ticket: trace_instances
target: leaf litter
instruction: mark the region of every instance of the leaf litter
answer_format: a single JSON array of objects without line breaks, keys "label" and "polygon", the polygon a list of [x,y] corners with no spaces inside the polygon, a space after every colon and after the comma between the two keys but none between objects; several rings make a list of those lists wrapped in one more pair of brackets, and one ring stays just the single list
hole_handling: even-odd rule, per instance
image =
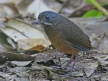
[{"label": "leaf litter", "polygon": [[[108,65],[107,58],[108,60],[108,53],[107,49],[108,45],[107,42],[108,40],[107,35],[108,37],[107,29],[105,29],[108,22],[100,22],[104,20],[102,19],[96,18],[94,19],[89,19],[75,18],[75,23],[79,25],[90,37],[92,42],[92,44],[95,49],[90,52],[91,53],[86,53],[86,54],[82,52],[80,53],[73,72],[69,77],[65,77],[61,76],[66,74],[71,71],[70,70],[73,63],[73,61],[70,65],[67,70],[65,69],[61,69],[61,65],[65,66],[69,59],[66,55],[56,50],[52,50],[53,46],[51,49],[50,46],[47,50],[43,50],[51,44],[47,37],[43,31],[34,26],[30,25],[31,20],[30,19],[31,15],[27,16],[25,15],[31,14],[37,17],[39,13],[43,11],[50,10],[57,12],[65,12],[65,16],[70,15],[75,11],[80,8],[81,8],[81,4],[78,8],[79,3],[75,4],[74,3],[74,8],[76,4],[76,9],[74,10],[73,8],[69,8],[70,5],[71,7],[73,3],[68,4],[61,4],[67,1],[59,0],[62,2],[60,3],[56,1],[46,2],[49,0],[43,1],[45,0],[36,0],[33,2],[32,0],[25,5],[21,6],[24,2],[25,4],[27,2],[23,1],[18,5],[17,4],[21,1],[16,2],[18,1],[12,1],[11,0],[12,4],[9,3],[3,4],[4,7],[0,9],[2,13],[0,13],[1,16],[2,14],[2,19],[0,16],[0,22],[4,22],[4,23],[0,24],[1,33],[6,34],[1,36],[2,40],[2,42],[0,39],[0,63],[4,64],[0,67],[0,76],[1,76],[0,80],[11,81],[15,80],[18,81],[62,81],[60,80],[69,81],[84,81],[91,80],[95,81],[96,80],[100,81],[104,80],[108,80],[107,74],[108,75],[107,69]],[[14,17],[19,14],[22,14],[22,18],[23,20],[17,18],[12,18],[10,17]],[[29,18],[28,22],[25,22],[24,16],[27,17]],[[33,51],[34,49],[35,51],[34,55],[31,54],[31,51]],[[30,51],[29,53],[30,55],[24,54],[28,52],[26,51]],[[34,8],[34,6],[38,5],[37,9]],[[104,29],[100,32],[98,32],[102,29]],[[16,51],[21,53],[15,53]],[[52,4],[55,5],[55,6],[52,6]],[[8,51],[10,52],[8,54],[7,50]],[[2,52],[6,52],[7,53],[2,53]],[[7,12],[9,9],[9,13]],[[74,20],[72,17],[72,21]],[[71,10],[71,12],[68,11]],[[88,22],[91,21],[92,20],[92,22]],[[7,7],[9,8],[4,8]],[[8,20],[5,22],[4,21]],[[94,29],[96,28],[97,30]]]}]

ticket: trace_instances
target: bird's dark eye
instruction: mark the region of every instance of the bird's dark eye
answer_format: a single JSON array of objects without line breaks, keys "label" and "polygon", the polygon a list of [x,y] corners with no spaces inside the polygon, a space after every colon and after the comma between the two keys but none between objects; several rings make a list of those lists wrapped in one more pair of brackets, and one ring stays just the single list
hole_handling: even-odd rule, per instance
[{"label": "bird's dark eye", "polygon": [[46,16],[46,19],[49,19],[49,16]]}]

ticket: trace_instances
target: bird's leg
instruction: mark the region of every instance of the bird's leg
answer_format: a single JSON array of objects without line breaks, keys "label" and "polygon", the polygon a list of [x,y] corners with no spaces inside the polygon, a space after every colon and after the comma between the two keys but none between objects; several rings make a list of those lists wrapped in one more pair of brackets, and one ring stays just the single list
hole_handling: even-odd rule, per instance
[{"label": "bird's leg", "polygon": [[72,62],[74,57],[75,57],[75,54],[73,54],[70,59],[66,65],[67,68],[71,62]]},{"label": "bird's leg", "polygon": [[78,54],[76,54],[75,59],[70,72],[72,73],[73,70],[76,62],[78,58]]},{"label": "bird's leg", "polygon": [[[74,62],[71,69],[69,73],[65,75],[62,75],[62,77],[67,77],[71,75],[73,71],[75,64],[76,61],[78,57],[78,53],[75,58]],[[72,55],[66,66],[66,67],[72,62],[75,55],[76,54]]]},{"label": "bird's leg", "polygon": [[66,65],[67,66],[72,62],[74,57],[75,57],[75,59],[72,66],[71,71],[72,72],[74,68],[76,60],[77,60],[78,56],[78,54],[73,54],[75,55],[72,55],[70,59]]}]

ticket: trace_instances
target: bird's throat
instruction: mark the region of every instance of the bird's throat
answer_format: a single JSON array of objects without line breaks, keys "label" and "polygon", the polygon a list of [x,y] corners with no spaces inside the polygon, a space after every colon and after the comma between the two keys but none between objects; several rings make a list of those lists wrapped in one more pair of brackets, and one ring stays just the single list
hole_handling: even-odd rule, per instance
[{"label": "bird's throat", "polygon": [[46,22],[41,21],[42,24],[51,26],[52,25],[54,24]]}]

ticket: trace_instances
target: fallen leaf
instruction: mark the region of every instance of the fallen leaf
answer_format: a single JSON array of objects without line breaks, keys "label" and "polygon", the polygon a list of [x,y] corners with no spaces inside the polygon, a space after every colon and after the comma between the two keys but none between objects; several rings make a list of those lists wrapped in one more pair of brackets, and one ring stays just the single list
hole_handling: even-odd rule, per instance
[{"label": "fallen leaf", "polygon": [[55,11],[56,12],[60,12],[60,10],[62,7],[63,6],[62,3],[58,2],[60,1],[52,0],[44,0],[44,2],[47,6],[48,4],[48,8],[49,7]]},{"label": "fallen leaf", "polygon": [[93,73],[96,69],[98,66],[98,62],[93,62],[95,63],[86,63],[84,67],[84,71],[87,77],[89,77],[92,73],[93,75]]},{"label": "fallen leaf", "polygon": [[[18,19],[12,18],[14,19],[10,19],[6,24],[6,27],[1,27],[2,32],[3,32],[8,36],[14,40],[14,41],[18,43],[18,49],[21,49],[26,50],[31,49],[35,47],[35,50],[38,51],[44,50],[41,48],[48,47],[51,43],[50,42],[47,38],[45,34],[41,31],[33,26],[25,22]],[[38,45],[40,46],[40,45],[44,47],[39,48],[41,47],[38,47]],[[37,46],[38,48],[36,48]]]},{"label": "fallen leaf", "polygon": [[0,72],[0,76],[4,78],[11,76],[10,75],[10,73],[8,73]]},{"label": "fallen leaf", "polygon": [[97,49],[103,53],[108,53],[108,37],[105,33],[102,38],[100,40],[97,45],[98,45],[97,48]]},{"label": "fallen leaf", "polygon": [[17,48],[15,44],[12,40],[11,38],[7,38],[8,43],[14,48],[12,49],[16,49]]},{"label": "fallen leaf", "polygon": [[[19,15],[19,12],[15,4],[13,3],[8,3],[4,4],[3,8],[4,6],[4,10],[8,17],[14,17]],[[8,8],[5,8],[6,7]]]},{"label": "fallen leaf", "polygon": [[36,18],[38,18],[38,16],[41,12],[46,11],[55,11],[53,10],[44,3],[44,0],[35,0],[28,6],[27,11],[27,13],[29,13],[33,14],[34,13]]},{"label": "fallen leaf", "polygon": [[7,41],[7,36],[1,33],[0,36],[1,40],[0,38],[0,52],[12,52],[13,51],[13,47],[12,49],[11,45],[9,45],[9,43]]},{"label": "fallen leaf", "polygon": [[35,63],[36,62],[43,62],[44,61],[45,62],[52,59],[51,58],[46,52],[46,54],[44,53],[39,53],[36,57]]},{"label": "fallen leaf", "polygon": [[21,0],[0,0],[1,5],[2,4],[7,3],[16,3]]},{"label": "fallen leaf", "polygon": [[108,81],[108,71],[107,73],[101,76],[100,75],[101,81]]},{"label": "fallen leaf", "polygon": [[51,71],[53,71],[53,68],[45,66],[43,66],[37,65],[39,66],[36,65],[34,66],[33,67],[32,65],[31,70],[35,71],[38,70],[39,71],[40,70],[42,75],[47,78],[53,79],[59,81],[61,78],[59,75]]},{"label": "fallen leaf", "polygon": [[90,37],[91,43],[93,47],[97,48],[98,44],[98,43],[100,39],[98,38],[99,36],[94,33],[92,33],[92,35]]},{"label": "fallen leaf", "polygon": [[[24,17],[28,15],[27,10],[27,9],[29,6],[34,0],[21,0],[17,5],[16,3],[16,7],[17,7],[20,14]],[[36,8],[36,5],[35,6]]]},{"label": "fallen leaf", "polygon": [[18,45],[19,49],[24,49],[25,50],[30,49],[31,50],[42,51],[44,48],[45,47],[49,46],[51,43],[47,40],[45,40],[41,38],[36,38],[38,39],[23,39],[18,41]]},{"label": "fallen leaf", "polygon": [[12,61],[11,63],[18,66],[24,66],[28,65],[31,61]]},{"label": "fallen leaf", "polygon": [[35,65],[31,67],[31,70],[41,70],[46,69],[52,71],[53,69],[53,68],[45,66],[39,65]]},{"label": "fallen leaf", "polygon": [[[19,12],[15,4],[16,3],[3,3],[5,4],[1,4],[0,7],[0,18],[5,18],[4,19],[6,22],[6,17],[8,19],[19,15]],[[2,19],[0,19],[0,20],[1,20]]]},{"label": "fallen leaf", "polygon": [[94,56],[95,60],[96,58],[100,64],[101,65],[103,66],[108,65],[108,61],[106,61],[103,59],[97,56]]},{"label": "fallen leaf", "polygon": [[78,76],[82,77],[80,76],[84,76],[83,72],[72,72],[72,74],[70,75],[78,77]]}]

